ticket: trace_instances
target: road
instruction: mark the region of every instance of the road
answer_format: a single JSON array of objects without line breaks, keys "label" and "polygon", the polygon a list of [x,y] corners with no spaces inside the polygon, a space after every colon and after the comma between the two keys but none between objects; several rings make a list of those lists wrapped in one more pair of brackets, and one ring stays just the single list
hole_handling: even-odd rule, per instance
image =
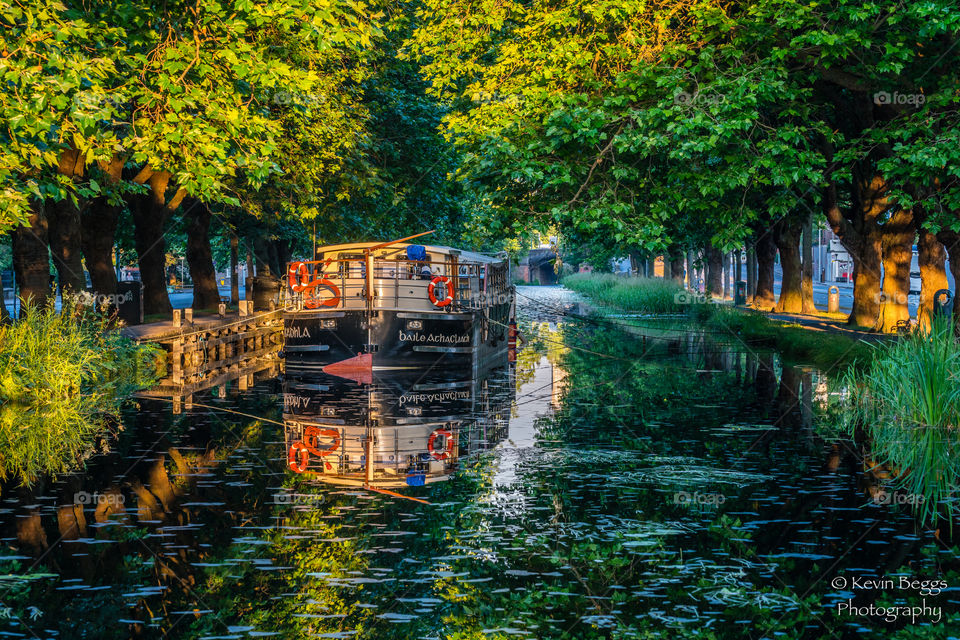
[{"label": "road", "polygon": [[[187,308],[192,304],[193,296],[192,289],[187,289],[180,291],[176,291],[169,294],[170,301],[173,308],[178,309]],[[16,309],[11,291],[6,291],[7,296],[4,302],[12,315]],[[222,287],[218,287],[221,298],[230,298],[230,286]],[[244,287],[240,287],[240,299],[245,299]],[[58,297],[57,304],[57,309],[60,309],[60,301]]]}]

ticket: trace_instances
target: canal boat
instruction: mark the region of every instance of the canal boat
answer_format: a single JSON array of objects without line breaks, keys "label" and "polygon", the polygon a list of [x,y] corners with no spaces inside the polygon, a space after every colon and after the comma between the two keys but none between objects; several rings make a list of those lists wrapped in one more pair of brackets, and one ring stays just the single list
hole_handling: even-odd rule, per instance
[{"label": "canal boat", "polygon": [[365,242],[318,247],[313,260],[288,264],[284,311],[284,358],[287,371],[322,371],[362,382],[370,382],[374,371],[395,371],[438,367],[444,370],[462,369],[475,374],[506,351],[514,307],[514,294],[507,255],[490,256],[449,247],[411,244],[412,237],[386,243]]}]

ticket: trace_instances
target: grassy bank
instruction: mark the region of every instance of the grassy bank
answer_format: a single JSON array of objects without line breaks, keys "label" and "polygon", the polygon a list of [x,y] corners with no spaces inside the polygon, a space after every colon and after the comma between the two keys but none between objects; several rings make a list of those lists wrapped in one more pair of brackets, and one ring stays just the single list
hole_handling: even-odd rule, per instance
[{"label": "grassy bank", "polygon": [[671,313],[685,310],[686,294],[683,287],[671,281],[662,279],[622,277],[611,274],[595,274],[579,273],[565,277],[562,282],[564,286],[583,295],[600,304],[611,306],[621,310],[640,313]]},{"label": "grassy bank", "polygon": [[851,392],[843,405],[847,435],[853,436],[860,427],[869,435],[872,458],[895,473],[897,485],[910,496],[922,496],[923,500],[913,500],[923,521],[933,523],[944,515],[949,523],[960,514],[960,360],[960,349],[949,322],[938,322],[927,336],[918,334],[880,346],[868,367],[849,371],[840,382]]},{"label": "grassy bank", "polygon": [[827,371],[859,361],[868,362],[873,353],[869,345],[845,335],[813,330],[801,326],[772,320],[761,312],[733,308],[727,305],[711,303],[702,296],[689,292],[670,280],[616,276],[611,274],[576,274],[563,279],[564,286],[581,294],[601,306],[619,311],[637,313],[685,313],[692,327],[703,326],[720,335],[726,333],[753,348],[768,347],[777,350],[788,361],[814,365]]},{"label": "grassy bank", "polygon": [[71,468],[91,445],[96,434],[116,411],[124,397],[133,390],[152,384],[160,374],[163,365],[158,348],[139,345],[123,337],[102,318],[91,313],[78,315],[58,314],[51,308],[29,308],[23,318],[12,324],[0,325],[0,479],[18,477],[29,482],[43,474],[59,473]]}]

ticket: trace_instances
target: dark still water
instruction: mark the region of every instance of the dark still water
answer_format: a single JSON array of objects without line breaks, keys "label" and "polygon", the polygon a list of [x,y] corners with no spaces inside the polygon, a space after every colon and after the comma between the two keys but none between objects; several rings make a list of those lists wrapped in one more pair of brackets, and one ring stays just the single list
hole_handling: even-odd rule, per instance
[{"label": "dark still water", "polygon": [[960,634],[960,551],[947,524],[934,531],[918,525],[908,496],[896,492],[887,472],[874,468],[864,445],[832,436],[829,399],[841,391],[822,372],[782,364],[776,354],[752,351],[728,336],[677,332],[668,324],[626,332],[603,321],[578,318],[576,304],[559,288],[520,288],[525,344],[514,363],[482,372],[437,371],[415,376],[380,376],[369,385],[331,377],[267,378],[240,392],[235,384],[197,397],[177,415],[166,400],[139,400],[79,473],[28,487],[3,488],[0,588],[0,637],[23,638],[670,638],[950,638]]}]

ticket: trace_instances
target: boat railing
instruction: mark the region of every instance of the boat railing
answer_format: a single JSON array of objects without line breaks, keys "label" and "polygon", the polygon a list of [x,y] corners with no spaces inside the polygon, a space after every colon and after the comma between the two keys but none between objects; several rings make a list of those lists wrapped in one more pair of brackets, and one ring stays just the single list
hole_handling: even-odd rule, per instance
[{"label": "boat railing", "polygon": [[[465,262],[440,261],[372,258],[372,278],[367,277],[367,259],[352,257],[317,261],[292,262],[288,267],[287,288],[296,309],[334,310],[374,308],[425,311],[466,312],[507,302],[510,292],[507,281],[501,274],[506,269],[496,269],[495,265]],[[373,289],[368,295],[368,284]]]}]

